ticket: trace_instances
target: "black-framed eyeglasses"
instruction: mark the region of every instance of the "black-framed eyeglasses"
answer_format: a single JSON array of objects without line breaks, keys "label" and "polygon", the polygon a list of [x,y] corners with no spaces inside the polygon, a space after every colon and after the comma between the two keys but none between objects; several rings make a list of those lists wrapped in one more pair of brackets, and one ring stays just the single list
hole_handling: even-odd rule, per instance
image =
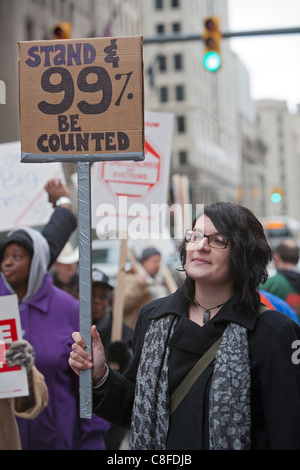
[{"label": "black-framed eyeglasses", "polygon": [[222,235],[217,234],[207,235],[198,230],[188,229],[185,233],[185,238],[187,242],[196,243],[202,242],[201,241],[205,238],[209,239],[208,240],[208,245],[214,248],[219,249],[225,249],[229,243],[229,239],[225,237]]}]

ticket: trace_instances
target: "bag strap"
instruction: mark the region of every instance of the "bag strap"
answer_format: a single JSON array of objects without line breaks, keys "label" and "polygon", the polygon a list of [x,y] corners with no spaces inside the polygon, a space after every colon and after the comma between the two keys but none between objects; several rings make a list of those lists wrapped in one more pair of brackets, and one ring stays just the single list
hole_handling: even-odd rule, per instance
[{"label": "bag strap", "polygon": [[261,304],[259,308],[258,315],[262,314],[264,311],[270,310],[269,308],[262,304]]},{"label": "bag strap", "polygon": [[[214,359],[218,348],[221,341],[222,335],[210,348],[197,362],[185,377],[173,393],[170,400],[170,415],[172,414],[181,402],[197,379],[204,371]],[[265,311],[270,310],[265,305],[261,304],[259,308],[258,315],[262,314]]]},{"label": "bag strap", "polygon": [[210,348],[197,362],[185,377],[173,393],[171,397],[170,404],[170,415],[173,413],[183,399],[187,394],[190,389],[197,379],[213,360],[215,358],[216,352],[223,337],[220,337]]}]

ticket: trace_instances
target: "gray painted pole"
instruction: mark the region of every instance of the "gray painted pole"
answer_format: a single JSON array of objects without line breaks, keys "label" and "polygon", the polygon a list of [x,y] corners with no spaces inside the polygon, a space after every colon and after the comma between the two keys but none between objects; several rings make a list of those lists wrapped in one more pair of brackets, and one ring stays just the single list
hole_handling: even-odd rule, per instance
[{"label": "gray painted pole", "polygon": [[[78,174],[78,220],[79,242],[79,286],[80,320],[80,333],[87,345],[86,349],[92,357],[91,331],[92,315],[91,311],[92,299],[91,264],[91,162],[77,162]],[[92,369],[84,371],[80,371],[80,418],[92,418]]]}]

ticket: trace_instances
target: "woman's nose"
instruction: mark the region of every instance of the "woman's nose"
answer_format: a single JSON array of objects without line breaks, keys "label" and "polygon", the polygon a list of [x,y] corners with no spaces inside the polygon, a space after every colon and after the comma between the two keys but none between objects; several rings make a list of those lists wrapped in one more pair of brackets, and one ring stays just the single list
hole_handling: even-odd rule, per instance
[{"label": "woman's nose", "polygon": [[206,249],[210,249],[210,247],[208,243],[208,239],[207,237],[203,237],[203,239],[197,243],[197,250],[203,249],[208,250]]}]

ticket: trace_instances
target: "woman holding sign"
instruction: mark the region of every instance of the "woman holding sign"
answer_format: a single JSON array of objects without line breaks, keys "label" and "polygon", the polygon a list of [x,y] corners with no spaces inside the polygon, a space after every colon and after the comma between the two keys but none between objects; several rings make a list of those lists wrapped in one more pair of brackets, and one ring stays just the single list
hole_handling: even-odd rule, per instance
[{"label": "woman holding sign", "polygon": [[257,289],[260,282],[267,278],[266,269],[271,259],[271,251],[260,223],[248,209],[227,202],[204,206],[204,212],[197,217],[180,246],[180,257],[187,276],[185,281],[176,292],[165,298],[154,300],[140,311],[135,330],[132,363],[123,376],[110,369],[105,363],[103,347],[99,336],[92,326],[94,346],[93,362],[79,333],[73,333],[74,342],[69,363],[75,372],[93,367],[95,411],[104,418],[130,428],[130,450],[230,450],[287,449],[300,450],[300,367],[292,359],[293,349],[300,339],[300,327],[283,313],[263,308]]},{"label": "woman holding sign", "polygon": [[[53,285],[52,277],[47,271],[67,241],[72,231],[76,226],[76,219],[70,210],[67,188],[52,180],[46,187],[51,202],[56,207],[50,221],[41,233],[28,227],[22,227],[12,231],[0,242],[0,260],[1,264],[0,295],[17,294],[19,301],[20,318],[24,339],[31,343],[35,351],[37,368],[44,375],[48,390],[49,400],[48,405],[39,416],[32,420],[18,419],[21,442],[23,450],[57,450],[104,449],[104,434],[110,425],[99,417],[89,420],[79,419],[79,408],[78,382],[70,372],[68,365],[69,350],[71,345],[71,332],[79,325],[79,304],[77,299]],[[67,207],[58,206],[58,200],[61,196],[60,200]]]}]

